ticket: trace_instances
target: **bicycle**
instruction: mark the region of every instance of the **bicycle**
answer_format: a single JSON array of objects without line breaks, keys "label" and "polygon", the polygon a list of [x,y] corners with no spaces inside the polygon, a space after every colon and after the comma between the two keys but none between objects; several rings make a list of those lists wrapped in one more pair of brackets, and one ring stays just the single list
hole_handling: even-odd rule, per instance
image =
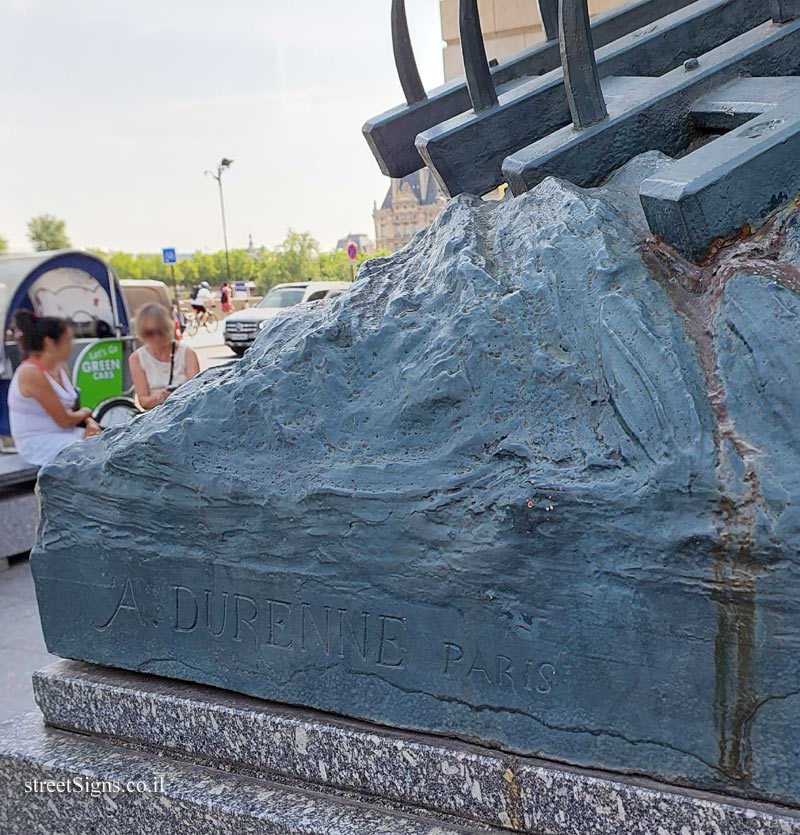
[{"label": "bicycle", "polygon": [[186,314],[184,327],[184,331],[188,336],[192,337],[196,335],[201,327],[204,327],[208,333],[216,333],[219,327],[219,321],[215,314],[209,310],[206,311],[206,315],[205,322],[201,324],[198,313],[193,310]]}]

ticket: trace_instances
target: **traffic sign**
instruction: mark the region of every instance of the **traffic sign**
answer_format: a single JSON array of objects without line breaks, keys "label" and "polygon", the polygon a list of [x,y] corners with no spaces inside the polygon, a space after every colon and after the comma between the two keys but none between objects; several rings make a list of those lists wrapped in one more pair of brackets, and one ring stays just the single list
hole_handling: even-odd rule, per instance
[{"label": "traffic sign", "polygon": [[355,243],[351,242],[347,248],[347,254],[351,261],[356,261],[358,257],[359,252],[358,247]]},{"label": "traffic sign", "polygon": [[166,265],[172,265],[177,263],[177,256],[175,248],[165,248],[162,250],[163,262]]}]

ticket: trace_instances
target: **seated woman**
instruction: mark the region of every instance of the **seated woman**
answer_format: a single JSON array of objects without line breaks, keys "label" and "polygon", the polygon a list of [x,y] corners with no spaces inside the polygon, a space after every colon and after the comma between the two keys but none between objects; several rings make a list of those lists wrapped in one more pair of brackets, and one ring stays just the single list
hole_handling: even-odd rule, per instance
[{"label": "seated woman", "polygon": [[65,320],[53,317],[39,317],[27,311],[19,311],[15,318],[20,348],[26,359],[17,369],[10,384],[8,402],[11,431],[17,450],[31,464],[38,466],[46,464],[62,449],[78,440],[100,434],[102,430],[91,417],[92,411],[87,408],[76,409],[78,394],[71,382],[65,366],[72,353],[74,339],[70,324]]},{"label": "seated woman", "polygon": [[137,397],[142,408],[149,410],[163,403],[172,391],[199,373],[199,361],[195,351],[183,343],[175,340],[175,325],[172,316],[161,304],[152,303],[144,306],[136,317],[137,336],[144,345],[130,356],[129,365]]}]

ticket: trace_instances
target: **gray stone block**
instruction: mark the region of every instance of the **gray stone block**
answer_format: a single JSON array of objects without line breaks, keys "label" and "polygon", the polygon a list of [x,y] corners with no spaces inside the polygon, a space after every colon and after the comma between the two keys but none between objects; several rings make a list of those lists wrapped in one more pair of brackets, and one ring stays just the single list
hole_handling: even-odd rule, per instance
[{"label": "gray stone block", "polygon": [[0,725],[0,830],[5,835],[87,835],[92,832],[104,835],[301,835],[478,835],[474,830],[444,821],[414,817],[350,800],[344,800],[210,768],[207,764],[187,763],[77,735],[45,728],[39,717],[31,714]]},{"label": "gray stone block", "polygon": [[132,741],[167,758],[187,758],[233,772],[256,774],[345,798],[369,799],[373,804],[416,810],[416,814],[460,819],[468,825],[507,828],[539,835],[633,835],[700,833],[735,835],[787,835],[800,832],[800,816],[783,809],[741,804],[732,799],[678,790],[646,781],[569,769],[443,739],[410,734],[300,709],[293,709],[203,687],[62,661],[34,676],[34,687],[47,724],[110,740]]},{"label": "gray stone block", "polygon": [[0,564],[7,564],[7,558],[26,553],[33,547],[38,519],[38,503],[31,483],[27,488],[7,489],[0,488]]},{"label": "gray stone block", "polygon": [[[800,806],[792,695],[800,689],[798,567],[800,474],[796,434],[800,384],[790,366],[798,336],[796,214],[777,217],[755,259],[747,241],[716,269],[694,275],[643,237],[638,186],[669,160],[649,153],[595,191],[549,179],[523,198],[493,203],[459,197],[412,246],[392,258],[367,263],[350,293],[320,307],[289,311],[266,328],[241,364],[203,374],[157,410],[60,455],[40,476],[44,515],[32,564],[48,649],[59,655],[232,689],[250,695],[481,744],[518,755],[657,778],[672,783]],[[758,288],[764,299],[748,318],[734,319],[731,304]]]}]

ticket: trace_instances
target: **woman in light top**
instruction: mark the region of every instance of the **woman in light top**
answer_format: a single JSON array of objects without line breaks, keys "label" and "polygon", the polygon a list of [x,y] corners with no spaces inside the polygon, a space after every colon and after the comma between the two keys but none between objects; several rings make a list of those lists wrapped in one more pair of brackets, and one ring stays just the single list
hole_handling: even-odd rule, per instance
[{"label": "woman in light top", "polygon": [[32,465],[41,466],[49,462],[62,449],[79,440],[100,434],[102,430],[92,417],[90,408],[76,408],[78,396],[67,371],[66,365],[72,353],[74,341],[70,323],[55,317],[39,317],[29,311],[20,311],[16,313],[15,322],[20,348],[26,359],[17,369],[10,384],[8,402],[11,431],[18,453]]},{"label": "woman in light top", "polygon": [[137,337],[144,344],[130,356],[129,364],[137,397],[142,408],[149,410],[163,403],[173,390],[199,374],[199,360],[193,349],[175,339],[175,323],[169,312],[161,304],[151,303],[141,309],[136,318]]}]

